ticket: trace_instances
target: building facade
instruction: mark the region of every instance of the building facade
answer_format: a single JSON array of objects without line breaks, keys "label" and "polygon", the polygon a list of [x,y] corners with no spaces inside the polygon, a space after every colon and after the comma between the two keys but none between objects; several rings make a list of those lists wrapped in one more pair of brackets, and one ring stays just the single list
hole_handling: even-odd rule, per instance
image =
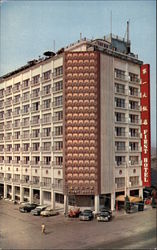
[{"label": "building facade", "polygon": [[67,204],[82,207],[91,207],[98,211],[101,205],[107,205],[114,209],[116,196],[122,194],[143,196],[143,181],[142,173],[143,169],[142,156],[142,127],[141,86],[141,66],[143,62],[138,60],[137,56],[130,52],[130,42],[111,35],[103,39],[89,40],[83,39],[62,49],[56,53],[50,52],[45,53],[45,57],[38,60],[31,61],[23,67],[2,77],[0,85],[0,189],[4,196],[14,200],[36,202],[43,204],[49,204],[53,207],[63,205],[66,211]]}]

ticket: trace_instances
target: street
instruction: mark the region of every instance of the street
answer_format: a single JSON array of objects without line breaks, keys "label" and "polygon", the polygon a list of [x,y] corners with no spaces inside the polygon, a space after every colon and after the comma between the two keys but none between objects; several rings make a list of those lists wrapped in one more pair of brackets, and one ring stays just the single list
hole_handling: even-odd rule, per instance
[{"label": "street", "polygon": [[[62,214],[54,217],[43,218],[39,216],[34,216],[29,213],[20,213],[18,209],[19,205],[14,205],[12,202],[0,200],[0,248],[3,249],[119,249],[152,249],[156,247],[156,215],[157,210],[149,208],[142,212],[131,214],[115,215],[111,222],[97,222],[96,220],[89,222],[81,222],[77,219],[73,219],[65,218]],[[41,233],[41,225],[43,221],[46,226],[46,233],[45,235]]]}]

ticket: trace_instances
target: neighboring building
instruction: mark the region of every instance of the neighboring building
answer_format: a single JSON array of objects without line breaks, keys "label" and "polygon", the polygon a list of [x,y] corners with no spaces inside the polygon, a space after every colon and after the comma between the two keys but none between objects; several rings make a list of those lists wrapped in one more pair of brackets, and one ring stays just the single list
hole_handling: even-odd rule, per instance
[{"label": "neighboring building", "polygon": [[[88,207],[94,207],[97,212],[100,205],[109,205],[114,210],[115,197],[121,194],[136,195],[143,196],[143,185],[149,185],[150,170],[149,155],[147,161],[147,166],[142,163],[142,147],[149,149],[150,133],[150,128],[144,129],[149,133],[143,145],[141,141],[143,130],[142,126],[144,117],[141,112],[145,112],[141,106],[142,97],[141,92],[141,66],[143,62],[139,60],[137,56],[130,52],[130,42],[112,35],[103,39],[89,40],[83,39],[55,53],[51,52],[45,53],[45,57],[38,60],[31,61],[25,66],[2,77],[0,87],[0,187],[5,197],[20,201],[27,200],[37,202],[41,204],[49,204],[53,206],[65,204],[65,209],[67,204]],[[143,178],[143,171],[146,172]],[[147,99],[149,103],[149,95]],[[149,123],[149,116],[147,122]]]}]

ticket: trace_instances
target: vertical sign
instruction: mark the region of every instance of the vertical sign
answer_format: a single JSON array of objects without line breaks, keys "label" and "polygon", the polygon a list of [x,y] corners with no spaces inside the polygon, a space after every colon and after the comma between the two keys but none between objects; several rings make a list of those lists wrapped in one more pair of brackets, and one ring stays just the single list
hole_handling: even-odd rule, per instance
[{"label": "vertical sign", "polygon": [[149,64],[145,64],[141,66],[141,117],[142,123],[141,127],[142,139],[141,143],[142,149],[142,176],[143,186],[147,187],[151,186],[151,152],[150,133],[150,66]]}]

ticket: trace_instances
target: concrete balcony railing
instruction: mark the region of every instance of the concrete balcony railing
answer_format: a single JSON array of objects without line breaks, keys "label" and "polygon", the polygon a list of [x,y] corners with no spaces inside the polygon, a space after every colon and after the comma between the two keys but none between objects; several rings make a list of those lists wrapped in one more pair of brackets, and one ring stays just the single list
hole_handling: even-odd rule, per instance
[{"label": "concrete balcony railing", "polygon": [[131,78],[130,76],[129,82],[132,83],[136,84],[140,84],[140,79],[138,78]]},{"label": "concrete balcony railing", "polygon": [[41,119],[37,119],[39,120],[32,120],[31,122],[31,126],[38,125],[40,125]]},{"label": "concrete balcony railing", "polygon": [[26,96],[23,96],[22,98],[22,102],[25,102],[30,100],[30,95]]},{"label": "concrete balcony railing", "polygon": [[41,147],[41,151],[44,152],[51,152],[52,148],[51,146],[49,147]]},{"label": "concrete balcony railing", "polygon": [[49,189],[53,188],[52,187],[52,184],[51,183],[41,182],[40,184],[42,188]]},{"label": "concrete balcony railing", "polygon": [[12,181],[13,183],[20,184],[22,182],[20,181],[22,180],[13,178]]},{"label": "concrete balcony railing", "polygon": [[53,102],[52,105],[54,108],[61,107],[63,106],[63,101],[59,101],[57,102]]},{"label": "concrete balcony railing", "polygon": [[41,164],[42,168],[51,168],[52,165],[51,162],[46,162],[42,161]]},{"label": "concrete balcony railing", "polygon": [[42,118],[41,121],[42,124],[48,124],[52,122],[52,121],[51,117],[47,117],[49,118]]},{"label": "concrete balcony railing", "polygon": [[40,91],[38,92],[33,92],[31,95],[31,99],[38,98],[40,98],[41,92]]},{"label": "concrete balcony railing", "polygon": [[115,152],[127,152],[127,148],[125,147],[115,147]]},{"label": "concrete balcony railing", "polygon": [[58,185],[60,184],[52,184],[53,189],[57,191],[63,191],[63,184]]}]

